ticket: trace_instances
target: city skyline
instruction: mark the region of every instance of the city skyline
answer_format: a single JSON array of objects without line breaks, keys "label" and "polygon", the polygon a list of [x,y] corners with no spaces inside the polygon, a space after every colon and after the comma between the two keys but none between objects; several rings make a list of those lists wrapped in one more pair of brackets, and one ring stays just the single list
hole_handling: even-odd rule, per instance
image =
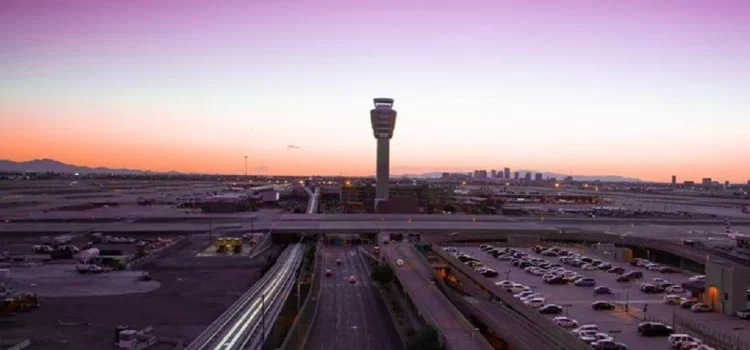
[{"label": "city skyline", "polygon": [[508,1],[453,4],[443,1],[370,4],[307,1],[296,4],[180,1],[121,3],[74,1],[67,4],[14,2],[0,4],[0,75],[1,159],[22,161],[44,157],[83,166],[208,173],[243,173],[246,154],[249,173],[374,175],[375,146],[368,114],[373,96],[388,96],[398,101],[399,125],[390,146],[392,174],[503,169],[538,169],[546,172],[627,176],[649,181],[699,181],[704,177],[745,184],[750,170],[746,96],[750,95],[750,27],[747,23],[750,5],[743,1],[654,2],[641,0],[615,4],[592,1]]}]

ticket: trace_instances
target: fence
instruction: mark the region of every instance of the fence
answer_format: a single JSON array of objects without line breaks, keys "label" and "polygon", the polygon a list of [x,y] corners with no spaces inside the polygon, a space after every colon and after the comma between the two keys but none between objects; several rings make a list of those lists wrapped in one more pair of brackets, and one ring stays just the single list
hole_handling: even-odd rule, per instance
[{"label": "fence", "polygon": [[316,319],[321,291],[320,275],[317,267],[322,266],[320,261],[321,257],[320,250],[320,246],[316,246],[315,258],[313,264],[313,274],[308,295],[305,300],[286,337],[280,348],[282,350],[296,350],[303,349]]}]

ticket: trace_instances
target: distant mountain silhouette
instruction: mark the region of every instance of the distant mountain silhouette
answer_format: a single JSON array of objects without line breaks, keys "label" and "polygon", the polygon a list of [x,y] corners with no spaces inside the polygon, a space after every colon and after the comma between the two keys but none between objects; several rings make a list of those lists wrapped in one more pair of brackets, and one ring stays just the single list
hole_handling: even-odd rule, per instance
[{"label": "distant mountain silhouette", "polygon": [[[640,179],[614,175],[573,175],[573,179],[576,181],[594,181],[598,180],[604,182],[635,182],[642,181]],[[442,176],[442,172],[431,172],[429,173],[396,175],[399,176],[422,178],[439,178]],[[555,178],[559,181],[562,181],[565,177],[570,175],[547,172],[541,172],[544,178]],[[522,179],[524,177],[526,172],[532,172],[532,180],[535,174],[540,171],[530,170],[517,170]],[[452,173],[459,173],[457,172],[449,172]]]},{"label": "distant mountain silhouette", "polygon": [[0,160],[0,171],[9,172],[42,172],[65,173],[100,173],[123,174],[142,174],[147,171],[128,169],[114,169],[103,167],[99,167],[93,168],[89,167],[72,165],[64,163],[51,159],[37,159],[29,161],[19,162],[7,160]]}]

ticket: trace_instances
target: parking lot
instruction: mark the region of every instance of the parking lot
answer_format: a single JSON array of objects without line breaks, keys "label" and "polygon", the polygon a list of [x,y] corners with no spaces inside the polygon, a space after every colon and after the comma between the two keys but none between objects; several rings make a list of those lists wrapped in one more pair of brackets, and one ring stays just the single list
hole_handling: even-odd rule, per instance
[{"label": "parking lot", "polygon": [[[663,298],[666,293],[656,294],[647,294],[640,291],[640,283],[650,282],[655,278],[661,278],[679,284],[687,281],[690,276],[681,272],[666,274],[603,259],[598,259],[610,263],[615,267],[621,267],[628,271],[634,270],[643,272],[643,278],[629,283],[620,283],[615,281],[617,274],[599,270],[584,271],[583,269],[560,263],[557,257],[542,256],[534,253],[531,249],[518,249],[531,257],[542,258],[550,262],[558,263],[565,268],[586,277],[593,277],[596,281],[596,286],[606,286],[612,289],[613,295],[594,295],[594,287],[581,287],[570,284],[550,284],[544,283],[541,276],[536,276],[512,265],[509,260],[498,260],[478,247],[473,247],[460,247],[459,251],[473,256],[481,260],[483,264],[497,271],[499,276],[491,279],[496,282],[506,279],[527,286],[544,297],[547,303],[553,303],[564,307],[563,316],[568,316],[578,321],[580,325],[595,324],[599,326],[601,332],[610,333],[618,342],[622,342],[632,349],[656,349],[669,347],[665,337],[642,337],[637,334],[636,328],[644,316],[657,319],[671,325],[674,317],[693,320],[708,324],[717,331],[726,330],[727,335],[734,335],[732,328],[745,325],[750,329],[748,322],[713,312],[707,313],[695,313],[677,306],[664,304]],[[628,311],[621,309],[614,311],[596,311],[591,308],[591,303],[599,300],[628,305]],[[750,338],[750,330],[739,333],[741,339]],[[581,250],[565,248],[578,254]],[[681,296],[688,297],[688,293],[680,293]],[[550,319],[560,315],[547,315]],[[588,255],[597,260],[598,256]]]}]

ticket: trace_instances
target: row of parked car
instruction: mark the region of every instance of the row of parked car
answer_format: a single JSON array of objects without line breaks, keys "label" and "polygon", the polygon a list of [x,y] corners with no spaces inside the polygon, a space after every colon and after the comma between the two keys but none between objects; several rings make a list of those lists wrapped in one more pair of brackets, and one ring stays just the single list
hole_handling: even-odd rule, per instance
[{"label": "row of parked car", "polygon": [[[500,260],[510,261],[512,265],[523,269],[528,273],[541,276],[547,275],[551,271],[559,271],[564,276],[560,264],[554,263],[545,259],[532,257],[520,250],[512,248],[496,248],[490,245],[481,245],[480,249]],[[551,320],[557,325],[563,328],[572,329],[573,334],[593,348],[601,350],[627,350],[627,345],[617,341],[608,334],[600,331],[597,325],[579,325],[578,321],[567,316],[556,316]],[[564,310],[562,306],[547,301],[541,293],[536,292],[530,287],[504,279],[494,284],[512,294],[527,306],[534,308],[541,314],[558,315],[562,314]],[[592,309],[599,310],[610,310],[616,307],[607,301],[596,301],[591,304]],[[587,280],[582,280],[578,285],[588,284]],[[574,275],[569,273],[566,277]],[[560,254],[556,250],[554,254]],[[551,254],[542,254],[547,256]]]}]

